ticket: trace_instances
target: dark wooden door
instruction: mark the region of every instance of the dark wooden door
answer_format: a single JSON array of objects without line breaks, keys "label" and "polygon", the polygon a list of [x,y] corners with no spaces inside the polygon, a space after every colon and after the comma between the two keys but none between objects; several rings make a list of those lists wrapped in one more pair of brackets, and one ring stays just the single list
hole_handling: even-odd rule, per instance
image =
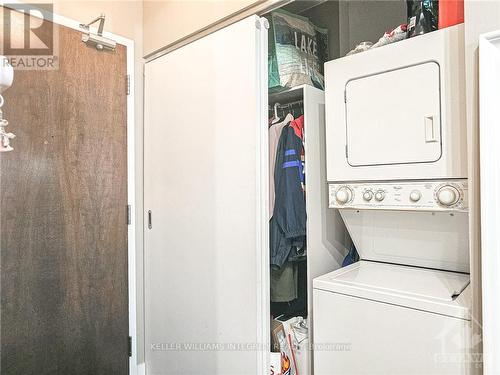
[{"label": "dark wooden door", "polygon": [[13,86],[5,92],[4,116],[10,121],[9,130],[18,136],[12,143],[14,151],[0,154],[1,322],[1,375],[51,374],[122,375],[128,373],[128,315],[126,206],[127,202],[126,85],[126,47],[118,45],[115,52],[99,52],[81,42],[81,32],[57,26],[59,41],[59,71],[15,71]]}]

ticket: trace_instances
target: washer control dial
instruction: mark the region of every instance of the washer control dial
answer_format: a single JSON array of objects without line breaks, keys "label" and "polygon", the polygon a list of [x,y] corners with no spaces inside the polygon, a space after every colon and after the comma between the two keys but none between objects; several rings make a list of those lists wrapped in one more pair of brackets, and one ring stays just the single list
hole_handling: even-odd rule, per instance
[{"label": "washer control dial", "polygon": [[382,190],[378,190],[375,194],[375,200],[379,201],[379,202],[384,200],[385,196],[385,192]]},{"label": "washer control dial", "polygon": [[455,205],[459,201],[461,197],[461,193],[460,192],[455,186],[449,185],[444,185],[437,190],[436,195],[437,200],[441,205],[449,207]]},{"label": "washer control dial", "polygon": [[363,198],[365,201],[369,201],[372,200],[373,196],[373,192],[370,190],[366,190],[363,194]]},{"label": "washer control dial", "polygon": [[340,186],[342,187],[339,187],[335,194],[335,198],[338,203],[342,205],[343,205],[351,201],[353,197],[353,193],[351,189],[349,187],[345,186]]},{"label": "washer control dial", "polygon": [[412,202],[417,202],[421,199],[422,195],[420,191],[418,190],[414,190],[410,192],[410,196],[409,197]]}]

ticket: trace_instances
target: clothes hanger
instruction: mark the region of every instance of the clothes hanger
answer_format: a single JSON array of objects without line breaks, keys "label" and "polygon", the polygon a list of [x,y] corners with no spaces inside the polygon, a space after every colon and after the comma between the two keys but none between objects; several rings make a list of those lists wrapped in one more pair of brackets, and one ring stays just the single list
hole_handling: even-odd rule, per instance
[{"label": "clothes hanger", "polygon": [[294,120],[294,118],[293,114],[289,112],[285,117],[283,121],[283,122],[287,123]]},{"label": "clothes hanger", "polygon": [[271,123],[272,124],[274,124],[280,121],[280,117],[278,115],[278,108],[280,105],[280,103],[275,103],[274,106],[274,118]]}]

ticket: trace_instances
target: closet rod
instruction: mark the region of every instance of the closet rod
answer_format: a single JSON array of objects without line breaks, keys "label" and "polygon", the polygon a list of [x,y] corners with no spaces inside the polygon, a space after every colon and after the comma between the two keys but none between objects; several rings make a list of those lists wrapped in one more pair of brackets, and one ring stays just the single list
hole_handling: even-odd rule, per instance
[{"label": "closet rod", "polygon": [[[298,100],[296,101],[295,101],[284,104],[277,103],[277,107],[280,108],[287,108],[291,107],[295,105],[303,105],[303,100]],[[271,105],[273,106],[269,106],[270,109],[272,109],[276,104]]]}]

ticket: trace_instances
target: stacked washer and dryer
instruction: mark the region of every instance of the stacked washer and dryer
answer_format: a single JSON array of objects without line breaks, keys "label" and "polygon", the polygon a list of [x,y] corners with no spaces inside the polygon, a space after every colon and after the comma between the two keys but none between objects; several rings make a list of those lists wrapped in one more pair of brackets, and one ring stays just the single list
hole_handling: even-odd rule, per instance
[{"label": "stacked washer and dryer", "polygon": [[327,175],[329,187],[329,208],[339,210],[360,257],[360,261],[315,279],[313,283],[314,355],[315,374],[469,374],[471,370],[467,358],[471,343],[471,293],[469,285],[469,246],[463,25],[458,25],[397,43],[329,62],[325,66],[326,88],[326,117]]}]

